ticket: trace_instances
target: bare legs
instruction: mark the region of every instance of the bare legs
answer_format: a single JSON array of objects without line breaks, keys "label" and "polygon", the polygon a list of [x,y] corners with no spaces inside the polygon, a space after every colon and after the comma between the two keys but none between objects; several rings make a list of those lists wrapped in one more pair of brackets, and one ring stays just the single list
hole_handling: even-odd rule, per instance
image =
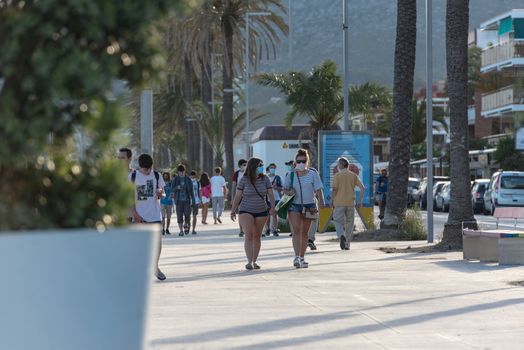
[{"label": "bare legs", "polygon": [[306,219],[303,218],[301,213],[293,212],[288,212],[288,218],[292,227],[293,236],[292,237],[293,245],[295,256],[304,257],[307,248],[308,238],[308,233],[312,220]]},{"label": "bare legs", "polygon": [[205,224],[207,219],[208,209],[208,203],[204,203],[206,204],[202,204],[202,223]]},{"label": "bare legs", "polygon": [[239,214],[239,222],[244,231],[245,236],[244,247],[246,255],[248,262],[256,262],[260,251],[261,245],[261,234],[264,224],[266,221],[267,217],[261,217],[255,218],[250,214]]}]

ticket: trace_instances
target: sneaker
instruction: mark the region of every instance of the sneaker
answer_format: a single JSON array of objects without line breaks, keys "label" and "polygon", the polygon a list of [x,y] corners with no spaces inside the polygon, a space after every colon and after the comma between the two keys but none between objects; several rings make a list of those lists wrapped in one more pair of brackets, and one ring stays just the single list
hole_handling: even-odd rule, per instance
[{"label": "sneaker", "polygon": [[262,233],[261,237],[266,237],[266,234],[264,233]]},{"label": "sneaker", "polygon": [[196,235],[198,233],[196,231],[192,231],[192,235]]},{"label": "sneaker", "polygon": [[317,250],[317,248],[313,241],[312,240],[308,240],[308,247],[312,250]]},{"label": "sneaker", "polygon": [[180,237],[183,237],[184,236],[184,232],[182,230],[179,234]]},{"label": "sneaker", "polygon": [[279,235],[280,234],[276,231],[274,231],[272,232],[274,237],[278,237]]},{"label": "sneaker", "polygon": [[243,237],[244,235],[243,231],[242,233],[241,231],[238,235],[239,237]]},{"label": "sneaker", "polygon": [[347,245],[345,236],[343,235],[341,236],[340,237],[340,249],[343,250],[345,249]]},{"label": "sneaker", "polygon": [[222,223],[222,222],[219,216],[217,219],[217,220],[221,225]]},{"label": "sneaker", "polygon": [[293,266],[297,268],[300,268],[300,259],[299,257],[295,257],[293,261]]},{"label": "sneaker", "polygon": [[350,250],[350,246],[348,245],[346,245],[344,249],[345,250]]},{"label": "sneaker", "polygon": [[217,220],[215,218],[214,222],[215,226],[217,224]]},{"label": "sneaker", "polygon": [[265,235],[269,237],[271,233],[270,229],[268,227],[265,231]]},{"label": "sneaker", "polygon": [[190,230],[189,225],[184,225],[184,232],[187,236],[188,235]]},{"label": "sneaker", "polygon": [[166,228],[165,232],[167,235],[171,235],[171,234],[168,228],[167,230]]},{"label": "sneaker", "polygon": [[166,278],[165,274],[159,269],[158,268],[155,274],[156,278],[161,281],[165,280]]},{"label": "sneaker", "polygon": [[162,230],[162,234],[163,236],[166,235],[166,231],[164,230]]},{"label": "sneaker", "polygon": [[252,265],[255,270],[259,270],[261,267],[255,262],[253,262]]},{"label": "sneaker", "polygon": [[301,258],[299,261],[299,268],[308,268],[308,264],[309,266],[308,262],[305,261],[304,258]]},{"label": "sneaker", "polygon": [[290,232],[289,237],[292,237],[293,234],[291,233]]},{"label": "sneaker", "polygon": [[251,262],[250,262],[246,264],[245,267],[247,270],[253,270],[254,267],[253,266]]}]

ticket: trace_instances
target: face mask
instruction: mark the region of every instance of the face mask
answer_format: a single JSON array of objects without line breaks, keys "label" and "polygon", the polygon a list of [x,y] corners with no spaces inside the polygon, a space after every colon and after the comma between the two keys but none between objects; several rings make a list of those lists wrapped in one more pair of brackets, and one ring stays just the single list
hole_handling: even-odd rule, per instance
[{"label": "face mask", "polygon": [[269,171],[271,175],[275,175],[276,173],[276,169],[274,168],[270,168]]},{"label": "face mask", "polygon": [[293,167],[290,165],[287,166],[287,171],[289,172],[293,171]]},{"label": "face mask", "polygon": [[257,169],[257,173],[259,174],[263,174],[264,172],[264,168],[263,166],[259,166]]},{"label": "face mask", "polygon": [[339,172],[343,170],[345,169],[340,166],[337,166],[337,168]]},{"label": "face mask", "polygon": [[297,163],[296,167],[295,168],[296,170],[301,171],[305,170],[306,168],[306,164],[304,163]]}]

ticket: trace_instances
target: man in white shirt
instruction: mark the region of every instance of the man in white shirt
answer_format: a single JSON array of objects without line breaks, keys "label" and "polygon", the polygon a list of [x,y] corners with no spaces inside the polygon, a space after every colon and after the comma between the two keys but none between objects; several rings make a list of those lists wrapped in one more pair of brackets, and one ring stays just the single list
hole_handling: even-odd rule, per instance
[{"label": "man in white shirt", "polygon": [[224,198],[227,193],[227,184],[224,177],[221,175],[222,169],[219,167],[215,167],[215,174],[210,180],[211,185],[212,199],[213,213],[214,223],[217,224],[217,221],[222,224],[221,217],[224,207]]},{"label": "man in white shirt", "polygon": [[[132,208],[132,212],[133,222],[138,223],[161,224],[162,220],[160,202],[160,198],[166,195],[164,193],[165,182],[158,172],[153,171],[153,160],[149,154],[141,154],[138,159],[139,169],[130,173],[128,179],[135,184],[135,204]],[[156,263],[156,269],[155,276],[160,280],[165,280],[166,276],[161,271],[158,266],[162,244],[161,235],[159,231],[160,238]]]}]

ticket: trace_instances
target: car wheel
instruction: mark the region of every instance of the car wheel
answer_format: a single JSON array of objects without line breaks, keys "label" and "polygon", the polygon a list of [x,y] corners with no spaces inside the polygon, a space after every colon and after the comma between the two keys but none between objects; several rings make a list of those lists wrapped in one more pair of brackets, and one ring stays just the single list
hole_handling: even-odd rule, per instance
[{"label": "car wheel", "polygon": [[449,204],[444,206],[445,209],[444,210],[445,212],[449,212]]}]

